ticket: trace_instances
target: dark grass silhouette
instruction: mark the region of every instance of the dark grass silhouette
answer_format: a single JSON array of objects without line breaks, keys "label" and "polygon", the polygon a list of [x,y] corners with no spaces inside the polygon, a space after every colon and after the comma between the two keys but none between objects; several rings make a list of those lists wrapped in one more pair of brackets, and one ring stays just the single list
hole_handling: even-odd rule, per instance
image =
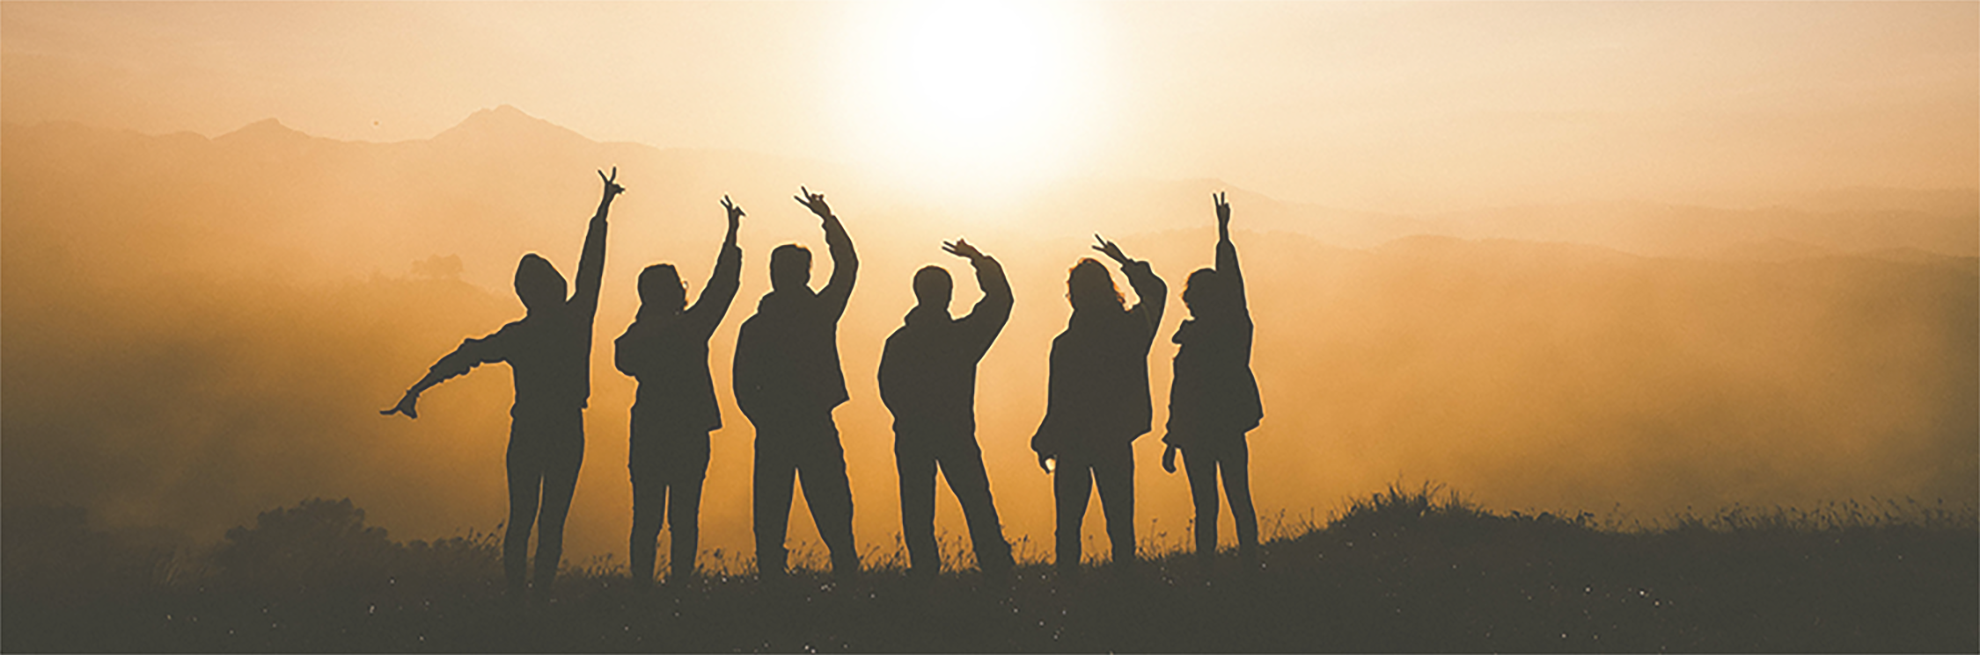
[{"label": "dark grass silhouette", "polygon": [[1154,556],[1131,578],[1090,571],[1077,589],[1059,586],[1043,556],[1022,545],[1015,583],[986,586],[973,568],[926,580],[907,577],[904,557],[867,554],[876,567],[853,584],[829,583],[820,554],[799,551],[791,584],[765,589],[751,575],[702,577],[640,595],[609,559],[566,569],[554,602],[530,605],[503,601],[498,536],[478,533],[432,542],[393,542],[349,503],[315,500],[269,512],[207,551],[147,549],[87,526],[79,509],[9,508],[6,512],[2,649],[9,651],[1104,651],[1460,651],[1971,652],[1980,646],[1980,528],[1973,508],[1902,501],[1847,502],[1807,510],[1736,507],[1644,525],[1593,516],[1490,512],[1428,485],[1360,497],[1326,525],[1286,520],[1263,546],[1262,569],[1249,579],[1228,575],[1237,558],[1226,552],[1218,576],[1203,578],[1187,548]]}]

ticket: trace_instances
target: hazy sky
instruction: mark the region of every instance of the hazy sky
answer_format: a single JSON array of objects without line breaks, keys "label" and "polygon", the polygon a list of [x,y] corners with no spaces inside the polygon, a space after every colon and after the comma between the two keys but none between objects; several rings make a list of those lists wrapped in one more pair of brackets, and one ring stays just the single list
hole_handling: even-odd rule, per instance
[{"label": "hazy sky", "polygon": [[1283,198],[1344,207],[1409,211],[1617,197],[1747,206],[1840,186],[1971,187],[1980,176],[1980,3],[1459,3],[759,4],[400,3],[0,4],[1,108],[7,121],[71,120],[150,133],[189,131],[214,136],[270,116],[306,133],[348,140],[390,141],[428,138],[479,109],[507,103],[596,139],[634,141],[665,147],[729,148],[883,166],[909,183],[940,184],[967,177],[993,185],[1045,174],[1214,178]]}]

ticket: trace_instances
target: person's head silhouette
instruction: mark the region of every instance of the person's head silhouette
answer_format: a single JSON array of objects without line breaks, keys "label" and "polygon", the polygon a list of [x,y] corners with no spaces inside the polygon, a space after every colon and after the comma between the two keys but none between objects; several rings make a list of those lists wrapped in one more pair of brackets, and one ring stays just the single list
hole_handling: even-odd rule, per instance
[{"label": "person's head silhouette", "polygon": [[928,265],[917,271],[913,279],[913,289],[920,307],[939,309],[946,313],[952,298],[953,284],[950,274],[940,266]]},{"label": "person's head silhouette", "polygon": [[638,279],[637,286],[643,309],[651,307],[659,311],[676,312],[683,310],[686,306],[686,285],[679,277],[676,269],[672,264],[662,263],[649,266],[642,271]]},{"label": "person's head silhouette", "polygon": [[773,249],[770,261],[770,274],[773,292],[791,291],[807,288],[810,278],[811,252],[803,246],[796,244],[786,244]]},{"label": "person's head silhouette", "polygon": [[558,306],[566,300],[566,281],[549,261],[533,252],[522,257],[515,274],[514,283],[517,294],[529,313]]},{"label": "person's head silhouette", "polygon": [[1124,299],[1104,265],[1092,258],[1082,258],[1070,271],[1068,281],[1068,297],[1075,311],[1100,310],[1125,311]]},{"label": "person's head silhouette", "polygon": [[1232,294],[1227,281],[1213,268],[1200,268],[1188,277],[1182,296],[1184,302],[1194,316],[1199,316],[1216,311],[1229,305],[1232,299]]}]

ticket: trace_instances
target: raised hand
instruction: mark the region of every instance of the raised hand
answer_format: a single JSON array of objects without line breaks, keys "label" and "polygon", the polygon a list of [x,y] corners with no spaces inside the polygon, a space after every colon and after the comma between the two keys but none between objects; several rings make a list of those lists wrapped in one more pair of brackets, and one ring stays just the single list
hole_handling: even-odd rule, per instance
[{"label": "raised hand", "polygon": [[1095,237],[1099,244],[1092,247],[1093,249],[1102,253],[1122,265],[1130,264],[1132,260],[1128,258],[1120,248],[1114,243],[1106,240],[1096,233]]},{"label": "raised hand", "polygon": [[816,215],[822,219],[831,219],[833,215],[824,195],[809,192],[807,188],[801,186],[801,194],[793,197],[800,203],[805,206]]},{"label": "raised hand", "polygon": [[391,415],[396,413],[403,414],[409,418],[416,419],[417,415],[416,405],[418,398],[418,393],[409,390],[399,401],[394,407],[380,411],[381,415]]},{"label": "raised hand", "polygon": [[616,176],[616,166],[614,166],[609,177],[603,170],[597,171],[604,183],[604,199],[609,202],[617,195],[624,193],[626,189],[615,182]]},{"label": "raised hand", "polygon": [[945,242],[943,248],[945,252],[968,259],[973,263],[987,257],[964,239],[959,239],[954,242]]},{"label": "raised hand", "polygon": [[1230,207],[1226,201],[1224,192],[1213,193],[1213,200],[1215,207],[1217,219],[1220,227],[1228,226],[1230,219]]},{"label": "raised hand", "polygon": [[1054,473],[1056,466],[1056,458],[1052,456],[1042,453],[1038,453],[1038,462],[1042,470],[1048,474]]},{"label": "raised hand", "polygon": [[746,215],[743,209],[738,205],[734,204],[728,196],[724,195],[721,201],[721,205],[725,208],[730,226],[733,231],[739,224],[739,219]]}]

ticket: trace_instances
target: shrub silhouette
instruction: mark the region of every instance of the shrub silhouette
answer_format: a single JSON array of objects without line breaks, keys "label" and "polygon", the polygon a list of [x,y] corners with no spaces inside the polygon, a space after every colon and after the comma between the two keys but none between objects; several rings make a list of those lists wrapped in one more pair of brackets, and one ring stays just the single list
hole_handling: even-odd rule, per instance
[{"label": "shrub silhouette", "polygon": [[365,513],[348,499],[333,501],[318,498],[306,500],[294,507],[271,510],[258,515],[253,526],[236,527],[226,532],[225,541],[214,554],[214,562],[220,569],[220,583],[237,588],[244,586],[265,590],[299,592],[383,583],[388,579],[387,570],[400,548],[388,539],[386,529],[365,525]]},{"label": "shrub silhouette", "polygon": [[347,499],[334,501],[319,498],[305,500],[295,506],[260,513],[253,526],[231,528],[212,558],[219,570],[216,583],[234,590],[276,594],[295,594],[373,591],[412,583],[480,586],[500,571],[499,543],[493,533],[470,532],[468,536],[402,543],[389,540],[386,529],[365,524],[365,512]]}]

